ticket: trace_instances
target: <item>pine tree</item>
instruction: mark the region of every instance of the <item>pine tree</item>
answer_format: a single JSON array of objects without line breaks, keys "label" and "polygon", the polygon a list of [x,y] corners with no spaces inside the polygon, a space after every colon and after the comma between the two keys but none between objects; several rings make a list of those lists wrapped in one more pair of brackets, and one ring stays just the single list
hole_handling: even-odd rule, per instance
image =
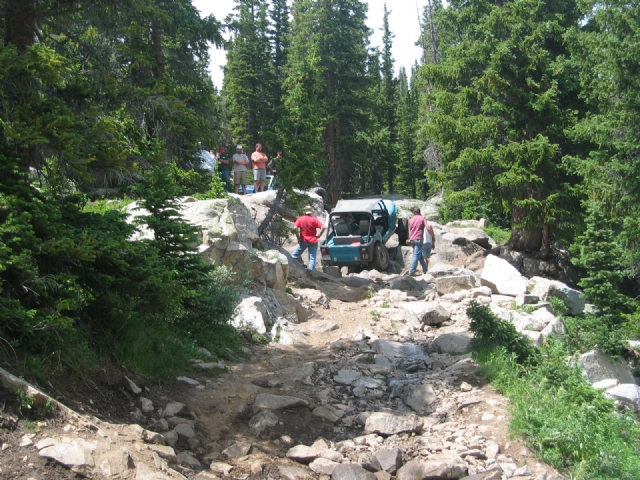
[{"label": "pine tree", "polygon": [[228,19],[230,28],[234,34],[228,48],[227,63],[224,68],[224,80],[222,93],[230,131],[234,142],[249,145],[262,143],[262,133],[273,129],[274,88],[274,63],[269,36],[269,22],[266,0],[237,0],[236,15]]},{"label": "pine tree", "polygon": [[352,166],[362,159],[362,150],[357,142],[357,133],[366,122],[365,105],[366,90],[367,48],[369,31],[365,24],[366,6],[358,0],[296,0],[293,5],[293,16],[291,46],[287,68],[291,76],[308,75],[301,85],[288,81],[285,85],[287,111],[300,112],[308,107],[298,102],[313,99],[320,107],[316,112],[305,117],[319,123],[309,124],[305,130],[311,132],[322,128],[322,144],[326,169],[323,178],[326,187],[328,203],[334,203],[339,199],[352,171]]},{"label": "pine tree", "polygon": [[389,17],[390,13],[385,2],[384,6],[383,27],[382,75],[381,110],[384,126],[388,132],[388,137],[387,148],[385,154],[385,165],[387,181],[387,189],[388,193],[394,193],[394,185],[396,174],[396,166],[398,162],[398,155],[393,147],[397,137],[397,124],[396,117],[398,105],[396,95],[397,91],[396,86],[397,82],[394,76],[394,61],[391,50],[394,36],[391,32],[389,26]]},{"label": "pine tree", "polygon": [[401,68],[398,77],[397,88],[398,106],[397,111],[398,131],[395,149],[398,159],[396,189],[398,193],[408,195],[412,198],[418,198],[418,183],[423,174],[423,165],[420,161],[421,156],[418,150],[417,139],[419,111],[418,90],[415,82],[417,65],[412,70],[411,80],[407,78],[406,69]]},{"label": "pine tree", "polygon": [[272,7],[269,12],[269,16],[271,21],[271,27],[269,32],[272,45],[274,72],[274,82],[273,103],[275,112],[282,104],[282,86],[284,79],[284,68],[286,64],[289,45],[290,24],[289,15],[289,8],[286,0],[272,0]]},{"label": "pine tree", "polygon": [[512,228],[511,246],[517,249],[538,251],[544,243],[544,254],[549,255],[551,222],[566,214],[568,191],[573,181],[561,160],[572,149],[565,132],[575,120],[577,89],[571,72],[561,68],[567,51],[562,36],[569,28],[577,25],[579,13],[574,2],[556,2],[532,0],[495,3],[488,1],[470,3],[457,1],[436,13],[441,63],[424,65],[420,72],[423,80],[435,88],[425,101],[435,108],[426,122],[425,135],[441,149],[444,167],[450,187],[459,190],[472,186],[480,197],[510,213]]}]

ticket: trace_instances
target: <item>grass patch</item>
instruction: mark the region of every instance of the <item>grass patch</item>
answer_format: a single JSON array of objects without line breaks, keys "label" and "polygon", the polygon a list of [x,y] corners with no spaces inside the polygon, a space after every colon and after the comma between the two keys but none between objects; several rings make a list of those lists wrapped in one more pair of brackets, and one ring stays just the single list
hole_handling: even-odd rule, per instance
[{"label": "grass patch", "polygon": [[482,228],[498,245],[504,245],[510,239],[511,235],[511,230],[498,227],[494,225],[489,225],[489,226]]},{"label": "grass patch", "polygon": [[94,213],[103,215],[108,212],[115,210],[120,211],[124,211],[125,207],[135,201],[132,199],[119,199],[113,200],[105,199],[103,200],[99,200],[92,202],[87,203],[84,207],[83,210],[84,213]]},{"label": "grass patch", "polygon": [[562,341],[550,336],[540,348],[534,348],[507,322],[499,321],[487,307],[473,304],[467,312],[472,320],[471,329],[474,333],[472,348],[474,357],[482,366],[482,372],[500,392],[510,399],[510,429],[514,434],[523,436],[528,446],[537,452],[538,457],[557,468],[566,471],[574,480],[591,479],[631,480],[637,478],[640,471],[640,426],[636,418],[629,414],[617,412],[613,404],[585,381],[579,368],[566,361],[568,351]]}]

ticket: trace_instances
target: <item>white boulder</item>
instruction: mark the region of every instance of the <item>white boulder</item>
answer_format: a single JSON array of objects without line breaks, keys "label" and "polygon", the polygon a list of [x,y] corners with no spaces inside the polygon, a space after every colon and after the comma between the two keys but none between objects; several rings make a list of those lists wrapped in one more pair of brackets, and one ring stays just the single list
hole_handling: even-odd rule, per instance
[{"label": "white boulder", "polygon": [[481,281],[482,285],[490,287],[493,293],[514,296],[526,293],[527,285],[527,279],[518,272],[518,270],[505,260],[493,255],[488,255],[485,261],[485,265],[481,277]]}]

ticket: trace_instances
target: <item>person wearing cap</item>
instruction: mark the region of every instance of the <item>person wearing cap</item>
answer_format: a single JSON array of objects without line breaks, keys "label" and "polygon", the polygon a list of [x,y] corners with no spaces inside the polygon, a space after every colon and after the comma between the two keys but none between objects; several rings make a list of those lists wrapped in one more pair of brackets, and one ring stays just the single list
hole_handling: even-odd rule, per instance
[{"label": "person wearing cap", "polygon": [[[304,211],[304,215],[298,218],[295,223],[298,245],[292,255],[293,258],[302,262],[301,257],[302,253],[307,249],[309,250],[309,261],[308,270],[315,270],[316,255],[317,255],[318,240],[325,231],[325,227],[317,218],[312,216],[312,211],[311,207],[306,207]],[[320,229],[319,233],[316,232]]]},{"label": "person wearing cap", "polygon": [[256,149],[251,155],[251,160],[253,164],[254,189],[254,193],[263,192],[265,189],[264,185],[266,178],[266,166],[268,162],[268,156],[262,152],[262,144],[256,144]]},{"label": "person wearing cap", "polygon": [[[227,156],[225,147],[219,147],[216,157],[218,164],[218,169],[221,179],[224,183],[225,190],[228,191],[229,187],[228,183],[229,181],[229,161]],[[213,150],[211,153],[214,154]]]},{"label": "person wearing cap", "polygon": [[243,195],[247,193],[246,188],[246,179],[247,165],[249,165],[249,160],[247,156],[243,153],[243,148],[241,145],[237,145],[236,149],[236,153],[232,157],[234,165],[234,175],[235,193],[239,195],[239,187],[242,186]]}]

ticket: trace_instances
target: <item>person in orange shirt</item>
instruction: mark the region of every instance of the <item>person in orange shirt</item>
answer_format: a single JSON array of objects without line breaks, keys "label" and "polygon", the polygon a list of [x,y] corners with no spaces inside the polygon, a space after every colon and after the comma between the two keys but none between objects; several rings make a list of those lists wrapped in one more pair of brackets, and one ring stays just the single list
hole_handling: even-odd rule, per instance
[{"label": "person in orange shirt", "polygon": [[264,191],[265,187],[264,187],[266,176],[266,166],[268,162],[268,156],[262,152],[262,144],[256,144],[256,149],[251,155],[251,159],[253,163],[254,191],[256,193]]}]

